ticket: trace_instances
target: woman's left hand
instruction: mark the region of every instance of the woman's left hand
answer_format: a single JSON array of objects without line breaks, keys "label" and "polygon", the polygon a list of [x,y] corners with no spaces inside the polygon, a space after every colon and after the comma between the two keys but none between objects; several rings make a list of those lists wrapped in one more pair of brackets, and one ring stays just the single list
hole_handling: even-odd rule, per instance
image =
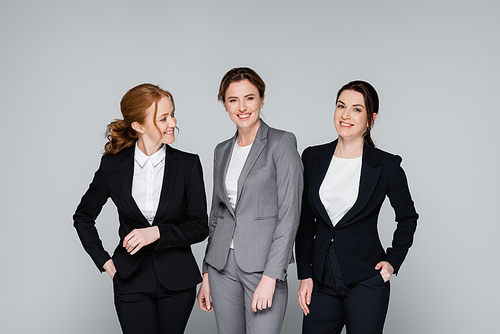
[{"label": "woman's left hand", "polygon": [[253,296],[252,305],[252,309],[255,313],[258,310],[263,310],[267,308],[272,306],[272,302],[275,290],[276,282],[276,278],[271,277],[266,275],[263,275],[257,287],[254,292]]},{"label": "woman's left hand", "polygon": [[394,269],[390,263],[386,261],[381,261],[376,265],[375,270],[380,270],[380,273],[384,281],[385,282],[389,281],[390,277],[393,275],[394,271]]},{"label": "woman's left hand", "polygon": [[150,244],[154,242],[160,238],[160,234],[158,226],[152,226],[147,228],[135,229],[132,231],[124,238],[123,245],[131,255],[136,254],[141,248]]}]

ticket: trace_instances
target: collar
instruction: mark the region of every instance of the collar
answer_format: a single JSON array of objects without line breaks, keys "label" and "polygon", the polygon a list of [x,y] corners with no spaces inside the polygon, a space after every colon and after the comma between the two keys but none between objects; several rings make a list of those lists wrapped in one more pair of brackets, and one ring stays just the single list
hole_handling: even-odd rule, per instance
[{"label": "collar", "polygon": [[166,154],[166,150],[165,145],[161,145],[163,146],[155,153],[150,156],[148,156],[141,151],[138,147],[137,142],[136,142],[134,154],[134,158],[135,160],[141,167],[142,168],[149,159],[155,168],[160,162],[162,162],[165,158]]}]

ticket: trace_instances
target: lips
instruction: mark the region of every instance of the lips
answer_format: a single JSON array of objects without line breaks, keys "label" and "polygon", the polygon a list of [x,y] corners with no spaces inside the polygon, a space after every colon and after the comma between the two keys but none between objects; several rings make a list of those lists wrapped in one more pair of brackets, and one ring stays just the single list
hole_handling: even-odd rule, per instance
[{"label": "lips", "polygon": [[341,121],[340,120],[340,124],[341,126],[350,127],[355,126],[353,124],[345,123]]},{"label": "lips", "polygon": [[247,114],[238,114],[237,117],[241,119],[247,119],[252,115],[249,113],[245,113]]}]

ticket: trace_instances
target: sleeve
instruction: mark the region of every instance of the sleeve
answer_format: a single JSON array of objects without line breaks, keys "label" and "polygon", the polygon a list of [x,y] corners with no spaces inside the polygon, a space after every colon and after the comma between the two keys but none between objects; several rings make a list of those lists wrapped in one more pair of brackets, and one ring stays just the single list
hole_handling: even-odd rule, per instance
[{"label": "sleeve", "polygon": [[281,280],[285,279],[289,262],[292,255],[292,250],[294,241],[299,223],[300,210],[303,188],[303,167],[297,150],[296,137],[291,133],[284,133],[275,149],[274,155],[276,172],[276,182],[278,198],[278,222],[273,236],[273,240],[264,271],[264,274]]},{"label": "sleeve", "polygon": [[192,165],[191,170],[186,173],[187,180],[185,184],[184,194],[187,206],[185,223],[179,224],[159,224],[160,239],[156,249],[162,248],[181,247],[185,247],[202,241],[208,236],[206,197],[203,178],[203,173],[201,163],[199,158],[196,154],[196,161]]},{"label": "sleeve", "polygon": [[397,226],[393,236],[392,247],[387,248],[387,255],[385,260],[391,264],[397,274],[407,254],[409,249],[413,243],[413,239],[417,224],[417,220],[419,216],[415,210],[414,203],[411,197],[405,172],[400,166],[401,158],[397,157],[399,161],[395,168],[391,173],[388,191],[387,195],[395,212],[395,218]]},{"label": "sleeve", "polygon": [[308,164],[311,160],[308,156],[309,150],[307,149],[303,152],[302,159],[304,166],[304,190],[302,200],[302,205],[300,221],[295,242],[295,246],[297,261],[297,271],[298,279],[313,278],[312,264],[313,252],[313,247],[316,228],[316,223],[310,204],[308,196],[309,176],[311,172],[311,168]]},{"label": "sleeve", "polygon": [[91,257],[98,269],[104,273],[103,265],[112,257],[104,249],[95,226],[95,221],[101,211],[109,196],[107,186],[105,174],[103,166],[104,157],[102,157],[99,169],[95,172],[94,177],[88,189],[82,198],[73,216],[74,226],[85,250]]}]

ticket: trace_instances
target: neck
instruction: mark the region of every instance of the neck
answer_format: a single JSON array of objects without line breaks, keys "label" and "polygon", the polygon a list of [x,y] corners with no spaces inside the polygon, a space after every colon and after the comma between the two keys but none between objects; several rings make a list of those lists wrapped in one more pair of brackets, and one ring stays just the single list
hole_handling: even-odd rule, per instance
[{"label": "neck", "polygon": [[334,154],[337,158],[351,159],[360,157],[363,153],[364,139],[362,138],[358,138],[350,140],[344,138],[339,136],[337,145]]},{"label": "neck", "polygon": [[161,143],[154,143],[149,140],[148,139],[143,137],[139,137],[137,143],[138,148],[145,154],[148,156],[150,156],[159,151],[163,144]]},{"label": "neck", "polygon": [[256,125],[249,128],[238,128],[238,132],[237,143],[239,147],[247,146],[253,143],[253,141],[254,141],[260,125],[260,120],[254,124]]}]

